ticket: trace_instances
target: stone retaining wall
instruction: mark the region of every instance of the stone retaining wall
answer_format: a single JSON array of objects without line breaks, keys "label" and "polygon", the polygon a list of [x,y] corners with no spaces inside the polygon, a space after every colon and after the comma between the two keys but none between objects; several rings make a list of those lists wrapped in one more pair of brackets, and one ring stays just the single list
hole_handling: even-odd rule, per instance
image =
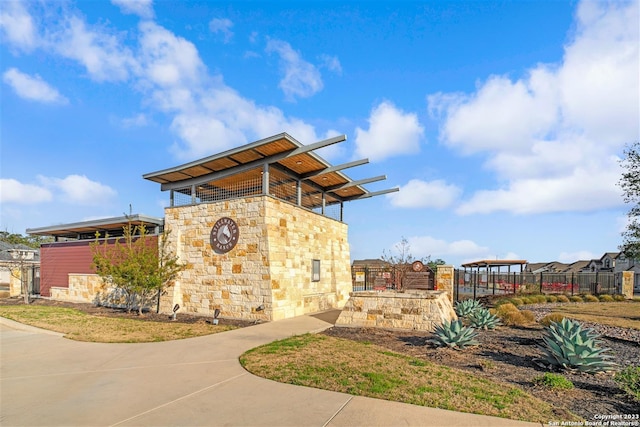
[{"label": "stone retaining wall", "polygon": [[68,287],[51,287],[51,298],[55,300],[72,302],[95,303],[97,298],[107,290],[102,279],[96,274],[68,274]]},{"label": "stone retaining wall", "polygon": [[349,300],[343,309],[337,321],[335,326],[354,327],[373,327],[393,329],[433,331],[436,325],[441,324],[445,321],[450,321],[458,319],[446,291],[440,291],[409,290],[404,292],[384,291],[351,292]]}]

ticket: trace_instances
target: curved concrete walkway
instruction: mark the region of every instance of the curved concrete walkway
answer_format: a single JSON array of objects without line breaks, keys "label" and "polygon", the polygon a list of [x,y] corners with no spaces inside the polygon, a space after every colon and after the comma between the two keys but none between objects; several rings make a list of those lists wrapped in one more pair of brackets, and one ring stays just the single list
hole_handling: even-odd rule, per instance
[{"label": "curved concrete walkway", "polygon": [[267,323],[213,335],[176,341],[140,344],[113,344],[85,343],[64,339],[60,335],[28,327],[0,318],[0,425],[5,426],[402,426],[534,426],[538,425],[361,397],[335,392],[278,383],[251,375],[241,367],[237,358],[248,349],[279,339],[308,332],[317,332],[332,326],[319,318],[304,316],[291,319]]}]

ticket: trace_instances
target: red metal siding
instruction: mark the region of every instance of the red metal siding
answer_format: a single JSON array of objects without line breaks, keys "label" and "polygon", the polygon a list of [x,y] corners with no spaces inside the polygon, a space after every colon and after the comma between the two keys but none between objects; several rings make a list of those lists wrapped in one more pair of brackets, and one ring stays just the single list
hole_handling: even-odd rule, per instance
[{"label": "red metal siding", "polygon": [[[87,240],[85,241],[64,242],[45,244],[41,245],[40,255],[41,275],[40,291],[42,296],[50,296],[50,287],[68,287],[68,276],[70,273],[81,274],[93,274],[95,271],[92,266],[92,254],[90,245],[94,240]],[[157,245],[157,236],[148,236],[148,243]],[[115,239],[109,241],[109,244],[115,244]]]}]

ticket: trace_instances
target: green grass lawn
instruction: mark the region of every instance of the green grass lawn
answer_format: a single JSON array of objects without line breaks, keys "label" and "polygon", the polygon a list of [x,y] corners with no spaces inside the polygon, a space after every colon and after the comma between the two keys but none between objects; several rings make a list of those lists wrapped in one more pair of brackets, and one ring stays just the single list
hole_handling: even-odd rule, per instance
[{"label": "green grass lawn", "polygon": [[204,321],[190,324],[184,323],[155,322],[121,318],[93,316],[77,310],[68,308],[46,306],[18,305],[0,306],[0,316],[25,324],[65,334],[66,338],[81,341],[113,343],[118,342],[122,343],[157,342],[201,336],[233,329],[233,326],[211,325]]},{"label": "green grass lawn", "polygon": [[599,323],[606,325],[640,330],[640,300],[635,300],[631,301],[617,302],[565,304],[553,307],[552,312],[560,313],[570,318],[585,321]]},{"label": "green grass lawn", "polygon": [[[240,359],[243,366],[252,373],[276,381],[331,390],[351,394],[457,411],[544,423],[559,417],[550,405],[511,385],[496,382],[462,371],[392,352],[374,345],[320,335],[307,334],[286,339],[262,346],[245,353]],[[568,420],[580,420],[575,415],[565,413],[562,418]]]}]

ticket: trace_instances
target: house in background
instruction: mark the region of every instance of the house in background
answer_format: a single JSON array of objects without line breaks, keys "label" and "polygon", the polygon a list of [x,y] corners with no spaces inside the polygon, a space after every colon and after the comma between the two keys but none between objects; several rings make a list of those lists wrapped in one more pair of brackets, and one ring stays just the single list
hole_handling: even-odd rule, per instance
[{"label": "house in background", "polygon": [[38,250],[22,244],[11,244],[6,242],[0,241],[0,297],[12,297],[22,295],[22,286],[23,280],[27,287],[29,294],[39,294],[40,260],[40,254]]}]

